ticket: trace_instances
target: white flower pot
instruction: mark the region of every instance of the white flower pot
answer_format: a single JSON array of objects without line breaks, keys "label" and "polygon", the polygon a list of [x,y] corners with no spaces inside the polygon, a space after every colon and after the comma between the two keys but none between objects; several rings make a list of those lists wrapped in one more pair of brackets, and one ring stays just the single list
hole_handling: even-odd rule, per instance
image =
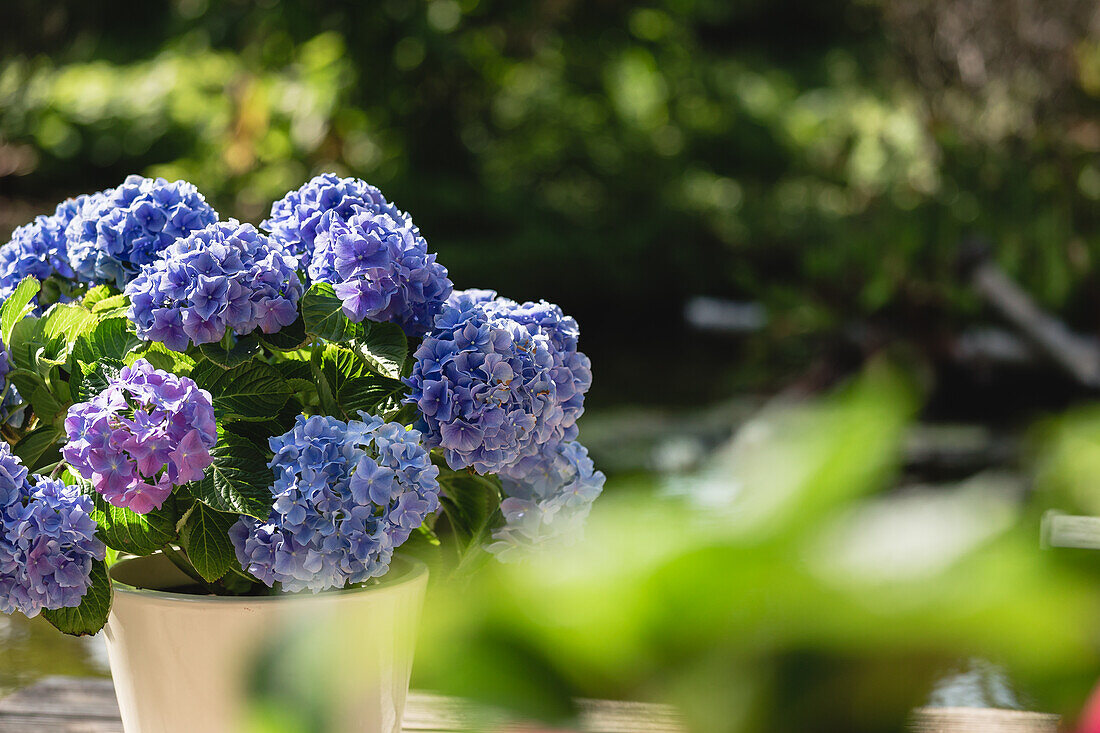
[{"label": "white flower pot", "polygon": [[239,733],[243,731],[280,729],[296,714],[313,730],[374,733],[399,733],[408,687],[417,626],[427,582],[427,568],[422,563],[397,558],[381,584],[315,595],[217,597],[170,592],[193,583],[160,554],[122,560],[110,569],[116,593],[104,634],[125,733]]}]

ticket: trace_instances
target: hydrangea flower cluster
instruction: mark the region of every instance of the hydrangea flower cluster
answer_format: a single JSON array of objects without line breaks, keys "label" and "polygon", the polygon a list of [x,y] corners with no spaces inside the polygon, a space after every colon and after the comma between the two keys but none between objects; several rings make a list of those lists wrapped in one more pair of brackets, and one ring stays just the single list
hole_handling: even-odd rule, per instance
[{"label": "hydrangea flower cluster", "polygon": [[10,614],[17,610],[32,618],[42,610],[77,606],[89,588],[92,560],[103,560],[106,547],[94,536],[97,528],[91,517],[92,502],[74,486],[66,486],[63,482],[35,476],[35,484],[29,482],[27,470],[11,452],[7,444],[0,444],[0,612]]},{"label": "hydrangea flower cluster", "polygon": [[511,467],[501,475],[503,491],[506,497],[500,506],[506,520],[504,526],[493,532],[494,541],[487,548],[503,559],[512,559],[544,543],[577,537],[594,501],[602,492],[605,481],[604,473],[595,470],[586,448],[575,440],[552,445]]},{"label": "hydrangea flower cluster", "polygon": [[363,420],[346,422],[327,416],[298,417],[293,429],[269,441],[275,455],[270,465],[275,475],[272,511],[266,522],[245,516],[229,531],[242,567],[269,586],[279,581],[285,591],[336,589],[386,573],[394,551],[439,505],[438,470],[421,444],[420,432],[361,413]]},{"label": "hydrangea flower cluster", "polygon": [[128,508],[140,514],[145,514],[162,506],[174,487],[203,477],[205,468],[212,462],[210,450],[216,443],[215,417],[209,392],[198,387],[192,379],[156,369],[146,360],[139,359],[130,367],[124,367],[102,392],[89,401],[72,405],[65,420],[65,427],[69,441],[63,450],[64,459],[114,506]]},{"label": "hydrangea flower cluster", "polygon": [[399,218],[358,207],[357,212],[346,220],[332,210],[324,214],[317,229],[313,254],[307,273],[312,281],[330,282],[341,301],[344,314],[353,322],[365,320],[397,322],[409,335],[420,336],[428,332],[453,289],[447,269],[436,261],[436,254],[428,252],[427,243],[408,217]]},{"label": "hydrangea flower cluster", "polygon": [[358,206],[376,213],[387,213],[396,220],[404,218],[403,214],[385,198],[379,189],[357,178],[340,178],[330,172],[315,177],[299,188],[289,192],[281,199],[273,203],[270,217],[260,225],[303,263],[309,263],[314,249],[314,241],[323,215],[328,211],[345,220],[355,214]]},{"label": "hydrangea flower cluster", "polygon": [[241,336],[259,328],[265,333],[273,333],[294,322],[298,314],[297,304],[303,290],[297,271],[297,262],[252,226],[232,220],[216,222],[177,241],[165,249],[125,287],[131,302],[129,316],[142,338],[162,342],[172,350],[183,351],[190,345],[218,342],[229,328]]},{"label": "hydrangea flower cluster", "polygon": [[77,277],[87,282],[115,284],[120,289],[137,274],[141,265],[151,263],[157,254],[178,239],[217,221],[218,215],[193,185],[185,181],[169,182],[161,178],[151,179],[131,174],[119,187],[86,197],[66,229],[69,262]]},{"label": "hydrangea flower cluster", "polygon": [[454,470],[470,467],[482,474],[503,472],[527,457],[536,455],[542,447],[575,439],[577,432],[576,421],[583,411],[583,398],[591,383],[590,360],[577,349],[579,330],[574,319],[563,315],[561,309],[547,302],[518,304],[486,290],[467,290],[453,294],[431,333],[416,350],[412,375],[405,381],[412,389],[408,401],[416,404],[421,414],[417,427],[425,433],[426,446],[443,447],[448,465]]},{"label": "hydrangea flower cluster", "polygon": [[69,223],[88,197],[83,196],[67,199],[57,206],[54,214],[49,216],[40,215],[32,222],[19,227],[12,233],[11,240],[0,248],[0,303],[8,298],[22,279],[31,275],[42,280],[55,273],[65,278],[72,278],[74,274],[68,262],[65,232]]}]

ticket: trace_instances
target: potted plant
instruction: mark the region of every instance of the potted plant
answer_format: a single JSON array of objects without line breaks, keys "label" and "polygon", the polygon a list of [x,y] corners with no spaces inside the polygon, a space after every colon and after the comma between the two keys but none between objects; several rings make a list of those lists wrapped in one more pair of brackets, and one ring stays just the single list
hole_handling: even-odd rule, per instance
[{"label": "potted plant", "polygon": [[325,663],[353,663],[347,686],[328,715],[338,730],[398,731],[407,688],[415,627],[430,565],[448,572],[467,572],[493,553],[505,560],[550,539],[572,536],[604,482],[575,436],[591,378],[589,361],[577,348],[578,324],[550,303],[517,303],[485,290],[456,291],[411,218],[366,182],[325,173],[275,202],[261,229],[218,216],[192,184],[131,176],[116,188],[66,201],[16,232],[0,250],[0,374],[3,378],[0,456],[0,612],[43,616],[65,634],[104,634],[127,733],[242,729],[247,665],[303,626],[326,630]]}]

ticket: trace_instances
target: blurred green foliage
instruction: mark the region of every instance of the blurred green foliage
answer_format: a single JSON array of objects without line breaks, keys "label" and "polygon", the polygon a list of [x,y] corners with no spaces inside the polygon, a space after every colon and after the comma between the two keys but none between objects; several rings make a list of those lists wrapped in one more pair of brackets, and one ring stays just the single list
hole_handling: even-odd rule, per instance
[{"label": "blurred green foliage", "polygon": [[[257,222],[273,199],[321,169],[359,175],[379,185],[416,217],[461,286],[497,286],[516,298],[543,297],[561,302],[585,323],[596,358],[629,345],[623,322],[678,330],[683,299],[701,292],[764,301],[771,312],[768,345],[747,355],[768,364],[802,364],[820,341],[854,318],[886,316],[891,329],[910,337],[956,323],[976,307],[954,274],[960,241],[974,232],[989,236],[1002,263],[1047,305],[1064,309],[1086,328],[1097,325],[1092,263],[1100,249],[1096,202],[1100,197],[1100,132],[1088,118],[1100,93],[1100,45],[1085,38],[1072,48],[1074,77],[1058,108],[1039,107],[1041,76],[1022,86],[992,80],[976,94],[959,83],[931,87],[910,68],[889,11],[896,3],[838,0],[817,3],[703,0],[581,3],[570,0],[386,0],[379,2],[145,2],[119,13],[111,2],[6,2],[0,82],[0,194],[42,201],[113,184],[131,171],[191,179],[227,214]],[[706,350],[681,335],[672,337],[690,365],[706,361]],[[623,368],[622,393],[645,388],[643,380]],[[764,381],[786,370],[756,370]],[[701,398],[721,387],[699,387],[692,390]]]},{"label": "blurred green foliage", "polygon": [[822,400],[800,405],[774,405],[749,422],[704,474],[683,477],[694,489],[684,495],[662,490],[619,492],[596,503],[584,541],[517,565],[493,565],[470,587],[438,588],[426,607],[428,629],[420,642],[416,674],[421,682],[500,706],[568,719],[570,696],[582,695],[675,702],[699,733],[795,730],[833,732],[901,730],[910,709],[925,703],[937,678],[971,655],[992,659],[1004,667],[1030,708],[1075,716],[1095,679],[1095,621],[1100,605],[1091,555],[1038,550],[1038,503],[1019,501],[1018,480],[991,474],[970,479],[954,491],[916,489],[888,496],[880,492],[897,480],[903,440],[916,404],[912,389],[884,364],[875,364],[861,379]]}]

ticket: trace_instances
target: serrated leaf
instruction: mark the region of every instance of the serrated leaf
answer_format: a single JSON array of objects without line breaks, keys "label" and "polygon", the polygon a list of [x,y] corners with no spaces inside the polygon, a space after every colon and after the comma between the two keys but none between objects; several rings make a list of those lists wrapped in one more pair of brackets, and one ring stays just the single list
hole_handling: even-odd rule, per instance
[{"label": "serrated leaf", "polygon": [[11,449],[31,472],[56,461],[60,459],[59,442],[63,434],[58,428],[51,424],[47,424],[39,427],[27,434]]},{"label": "serrated leaf", "polygon": [[439,478],[441,487],[440,502],[454,532],[458,554],[456,573],[471,570],[488,555],[484,547],[491,537],[492,530],[503,519],[500,511],[501,491],[499,478],[449,471],[444,471]]},{"label": "serrated leaf", "polygon": [[11,333],[10,340],[4,342],[8,347],[12,364],[16,367],[31,370],[36,370],[36,356],[45,343],[38,328],[38,317],[27,316],[16,323]]},{"label": "serrated leaf", "polygon": [[117,379],[120,371],[125,366],[123,362],[116,359],[102,358],[91,364],[79,362],[80,378],[76,379],[75,373],[70,382],[73,402],[86,402],[106,389],[110,382]]},{"label": "serrated leaf", "polygon": [[47,342],[51,339],[61,336],[67,339],[71,342],[84,333],[91,330],[99,321],[98,316],[75,304],[59,304],[52,305],[39,320],[39,326]]},{"label": "serrated leaf", "polygon": [[237,338],[236,343],[228,350],[221,342],[204,344],[200,345],[199,350],[209,361],[225,369],[236,367],[248,362],[261,353],[262,349],[259,340],[252,335]]},{"label": "serrated leaf", "polygon": [[350,417],[356,417],[360,410],[377,416],[397,408],[399,401],[405,395],[407,387],[398,380],[372,375],[353,378],[342,385],[338,396],[338,400],[345,413]]},{"label": "serrated leaf", "polygon": [[113,506],[100,494],[92,488],[91,483],[69,468],[60,475],[65,484],[79,486],[82,493],[93,501],[92,518],[98,526],[97,535],[107,546],[115,550],[135,555],[148,555],[162,548],[176,538],[176,523],[178,519],[178,509],[174,496],[169,496],[161,508],[142,515],[125,508]]},{"label": "serrated leaf", "polygon": [[254,438],[242,436],[230,430],[223,429],[218,436],[218,441],[211,453],[213,462],[206,470],[203,480],[188,485],[191,494],[200,501],[219,511],[238,513],[265,519],[271,512],[272,497],[269,487],[273,482],[273,475],[267,464],[266,442],[261,445]]},{"label": "serrated leaf", "polygon": [[228,534],[229,530],[238,519],[238,515],[216,511],[200,501],[195,503],[181,529],[181,543],[192,565],[207,582],[215,582],[235,567],[239,567],[234,548]]},{"label": "serrated leaf", "polygon": [[336,390],[326,373],[324,367],[324,347],[315,347],[310,364],[321,408],[325,414],[341,418],[342,412],[337,401]]},{"label": "serrated leaf", "polygon": [[99,285],[89,288],[81,300],[81,304],[88,309],[92,309],[95,304],[103,300],[111,295],[111,289],[106,285]]},{"label": "serrated leaf", "polygon": [[30,394],[30,403],[33,411],[40,421],[47,423],[53,422],[63,410],[67,408],[68,402],[62,403],[51,391],[44,389],[38,389]]},{"label": "serrated leaf", "polygon": [[135,351],[128,354],[124,360],[127,365],[132,365],[138,358],[145,358],[154,368],[184,376],[189,376],[195,365],[195,360],[184,354],[170,350],[160,342],[152,342],[142,351]]},{"label": "serrated leaf", "polygon": [[41,613],[45,619],[61,632],[73,636],[94,635],[102,629],[106,622],[110,612],[112,600],[112,589],[105,562],[93,560],[90,577],[91,583],[79,606],[72,608],[64,608],[56,610],[45,610]]},{"label": "serrated leaf", "polygon": [[227,370],[207,361],[202,361],[195,366],[190,376],[200,387],[211,392],[215,409],[220,417],[234,417],[248,419],[262,419],[274,416],[283,406],[292,393],[290,386],[274,368],[262,362],[255,361]]},{"label": "serrated leaf", "polygon": [[300,314],[297,319],[289,326],[285,327],[274,333],[267,334],[257,331],[259,338],[271,348],[278,351],[291,351],[299,349],[310,340],[306,332],[303,318]]},{"label": "serrated leaf", "polygon": [[73,356],[80,361],[90,363],[105,357],[124,361],[129,354],[145,343],[131,328],[128,319],[121,317],[113,317],[98,322],[94,327],[77,339],[73,349]]},{"label": "serrated leaf", "polygon": [[31,301],[40,289],[40,282],[33,277],[29,276],[22,280],[12,293],[4,302],[0,310],[0,336],[5,344],[10,344],[13,329],[16,323],[33,310]]},{"label": "serrated leaf", "polygon": [[367,328],[364,334],[351,339],[348,345],[376,374],[395,379],[399,378],[408,352],[408,341],[402,329],[394,323],[363,323]]},{"label": "serrated leaf", "polygon": [[287,379],[305,379],[307,380],[312,378],[310,366],[307,361],[294,359],[285,361],[279,362],[272,365]]},{"label": "serrated leaf", "polygon": [[360,324],[352,323],[342,311],[342,301],[336,296],[331,283],[314,283],[301,299],[301,310],[306,333],[332,342],[341,342],[355,335],[361,334],[363,330]]},{"label": "serrated leaf", "polygon": [[307,390],[315,390],[317,386],[312,373],[311,367],[309,362],[294,360],[289,360],[284,362],[278,362],[272,365],[285,378],[293,391],[297,392]]},{"label": "serrated leaf", "polygon": [[329,344],[321,352],[321,359],[322,367],[336,393],[340,391],[346,382],[352,379],[369,374],[369,368],[357,354],[349,349],[339,345]]},{"label": "serrated leaf", "polygon": [[43,378],[38,372],[23,368],[18,368],[10,371],[8,375],[8,379],[23,396],[28,397],[39,389],[48,390],[48,386]]},{"label": "serrated leaf", "polygon": [[93,313],[100,314],[100,317],[111,317],[117,312],[124,314],[129,307],[129,302],[126,294],[118,294],[101,299],[96,302],[91,309]]}]

